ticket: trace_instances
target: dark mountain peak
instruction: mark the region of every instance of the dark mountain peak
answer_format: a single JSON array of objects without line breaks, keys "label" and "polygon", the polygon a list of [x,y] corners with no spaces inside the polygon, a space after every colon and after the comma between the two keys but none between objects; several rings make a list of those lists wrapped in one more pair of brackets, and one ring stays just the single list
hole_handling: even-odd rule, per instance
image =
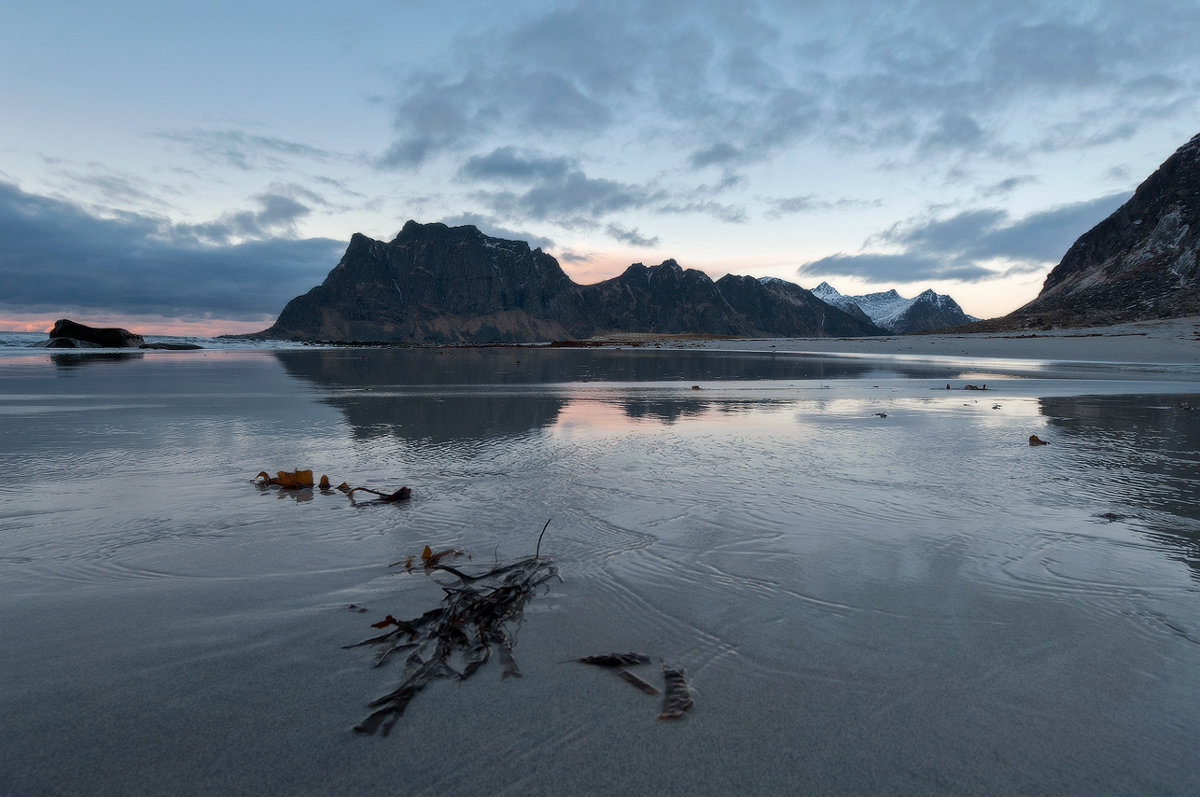
[{"label": "dark mountain peak", "polygon": [[657,265],[648,267],[641,263],[635,263],[628,267],[621,275],[605,282],[634,280],[649,283],[674,283],[684,279],[702,282],[712,282],[711,278],[703,272],[695,269],[684,269],[673,259],[668,259]]},{"label": "dark mountain peak", "polygon": [[423,224],[409,219],[393,240],[392,244],[401,244],[413,241],[468,240],[483,236],[481,232],[474,225],[465,225],[452,227],[440,222],[434,222]]},{"label": "dark mountain peak", "polygon": [[997,323],[1013,326],[1073,326],[1114,323],[1200,314],[1200,134],[1179,148],[1141,184],[1127,202],[1077,240],[1048,275],[1037,298]]},{"label": "dark mountain peak", "polygon": [[864,317],[857,317],[825,302],[800,286],[778,278],[758,278],[727,274],[714,284],[732,308],[756,327],[757,333],[766,336],[808,337],[877,335],[883,332]]}]

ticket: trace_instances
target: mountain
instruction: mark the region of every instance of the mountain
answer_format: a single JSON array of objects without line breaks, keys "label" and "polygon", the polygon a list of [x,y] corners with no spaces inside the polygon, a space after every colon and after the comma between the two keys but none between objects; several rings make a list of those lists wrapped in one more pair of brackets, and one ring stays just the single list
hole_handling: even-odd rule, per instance
[{"label": "mountain", "polygon": [[635,263],[617,277],[585,287],[573,283],[554,258],[521,242],[488,237],[472,226],[453,227],[409,221],[389,244],[356,233],[341,260],[320,285],[287,303],[273,327],[252,337],[354,341],[399,341],[421,343],[533,342],[625,332],[666,334],[683,333],[740,336],[812,336],[884,334],[879,328],[817,300],[805,290],[788,282],[729,276],[716,283],[701,271],[683,268],[672,259],[651,267]]},{"label": "mountain", "polygon": [[726,275],[716,282],[716,286],[734,309],[748,319],[752,319],[759,328],[757,334],[763,336],[775,335],[789,337],[839,336],[844,337],[878,335],[886,333],[859,311],[855,313],[830,305],[796,284],[772,277],[757,278],[746,276]]},{"label": "mountain", "polygon": [[844,296],[824,281],[812,291],[813,295],[827,303],[851,313],[856,310],[880,328],[898,334],[923,331],[964,324],[978,320],[965,313],[952,297],[927,290],[912,299],[902,298],[894,289],[887,291],[855,296]]},{"label": "mountain", "polygon": [[657,266],[647,267],[639,263],[631,265],[619,276],[581,289],[592,312],[596,333],[641,332],[670,334],[695,332],[720,335],[743,335],[747,333],[745,320],[739,317],[709,276],[697,270],[681,268],[674,260],[667,260]]},{"label": "mountain", "polygon": [[1137,188],[1132,198],[1076,241],[1046,278],[1038,297],[999,321],[1026,327],[1099,325],[1200,314],[1200,134],[1176,151]]},{"label": "mountain", "polygon": [[580,291],[552,257],[521,242],[490,238],[471,226],[453,227],[409,221],[393,241],[387,244],[356,233],[341,260],[321,285],[287,303],[274,325],[262,334],[267,338],[431,342],[546,340],[588,334],[591,322]]}]

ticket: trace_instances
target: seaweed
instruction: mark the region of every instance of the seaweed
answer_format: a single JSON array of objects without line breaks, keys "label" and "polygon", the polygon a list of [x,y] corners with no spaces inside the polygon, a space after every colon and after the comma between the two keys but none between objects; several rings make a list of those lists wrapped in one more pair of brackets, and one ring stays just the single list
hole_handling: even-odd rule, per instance
[{"label": "seaweed", "polygon": [[647,664],[650,660],[648,656],[638,653],[628,652],[630,653],[614,653],[585,656],[575,660],[579,662],[602,667],[611,668],[642,664]]},{"label": "seaweed", "polygon": [[629,666],[648,664],[650,660],[649,655],[633,652],[625,653],[612,653],[591,655],[578,658],[574,661],[617,671],[619,677],[644,692],[651,695],[658,694],[658,689],[625,668]]},{"label": "seaweed", "polygon": [[387,735],[413,699],[435,679],[465,680],[473,675],[489,661],[494,646],[503,668],[501,679],[521,676],[511,652],[516,639],[508,625],[520,621],[523,609],[538,587],[559,574],[553,562],[538,555],[476,574],[469,574],[439,562],[442,557],[460,552],[449,550],[434,554],[427,545],[422,557],[427,574],[438,571],[449,573],[457,579],[456,583],[441,585],[445,594],[441,606],[407,621],[388,616],[372,626],[391,629],[385,633],[345,647],[380,646],[374,666],[381,666],[395,653],[409,651],[401,684],[396,689],[367,704],[373,711],[353,728],[356,732]]},{"label": "seaweed", "polygon": [[[318,483],[314,484],[312,469],[299,469],[289,472],[279,470],[273,478],[268,472],[262,471],[254,477],[254,482],[260,489],[265,490],[273,486],[281,488],[281,497],[285,491],[294,496],[304,494],[310,495],[315,485],[323,494],[331,494],[335,489],[345,494],[357,505],[399,502],[410,499],[412,492],[410,487],[403,486],[392,492],[388,493],[365,487],[352,487],[344,481],[335,488],[331,487],[331,482],[327,475],[322,475]],[[370,493],[379,497],[359,504],[353,497],[356,492]]]},{"label": "seaweed", "polygon": [[662,666],[665,684],[665,691],[658,719],[675,719],[680,717],[693,706],[693,701],[688,690],[683,669],[669,666],[663,661]]},{"label": "seaweed", "polygon": [[[262,487],[274,485],[289,489],[301,489],[310,488],[314,486],[312,469],[304,470],[297,469],[291,472],[279,471],[273,478],[265,471],[260,472],[255,478]],[[326,476],[321,478],[327,483]]]},{"label": "seaweed", "polygon": [[621,668],[617,673],[622,679],[644,692],[651,695],[658,694],[658,689],[628,670]]},{"label": "seaweed", "polygon": [[347,484],[347,489],[342,490],[354,501],[354,492],[367,492],[380,497],[369,501],[365,503],[389,503],[411,499],[411,488],[404,486],[391,493],[386,493],[365,487],[359,487],[349,488]]}]

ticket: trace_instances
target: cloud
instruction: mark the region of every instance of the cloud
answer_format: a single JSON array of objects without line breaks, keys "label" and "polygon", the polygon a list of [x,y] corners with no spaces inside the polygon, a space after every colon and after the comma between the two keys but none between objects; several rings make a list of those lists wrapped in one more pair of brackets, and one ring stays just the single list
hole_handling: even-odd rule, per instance
[{"label": "cloud", "polygon": [[230,211],[214,221],[195,225],[175,225],[172,232],[176,236],[193,236],[199,243],[226,244],[236,240],[252,239],[294,233],[296,222],[312,212],[309,207],[289,196],[276,193],[264,193],[253,198],[259,206],[259,210]]},{"label": "cloud", "polygon": [[769,208],[765,214],[770,218],[781,218],[785,216],[808,212],[815,212],[866,207],[876,203],[866,200],[846,198],[832,199],[823,199],[814,194],[809,194],[798,196],[766,199]]},{"label": "cloud", "polygon": [[598,219],[617,212],[646,206],[661,199],[663,193],[646,185],[629,184],[606,178],[589,177],[574,158],[548,157],[532,151],[505,145],[483,155],[470,156],[457,171],[460,179],[512,185],[518,189],[491,190],[486,189],[475,192],[476,198],[504,217],[554,221],[564,226],[595,226]]},{"label": "cloud", "polygon": [[796,272],[801,276],[853,276],[872,282],[912,282],[938,279],[973,282],[1038,271],[1060,259],[1077,238],[1117,209],[1132,194],[1123,192],[1045,210],[1015,220],[1005,211],[994,207],[964,211],[945,218],[924,218],[901,223],[868,239],[867,246],[882,245],[899,251],[850,254],[841,253],[804,264]]},{"label": "cloud", "polygon": [[1012,177],[1006,178],[990,185],[981,186],[978,190],[979,195],[986,198],[1008,195],[1021,186],[1039,182],[1038,178],[1032,175],[1017,175]]},{"label": "cloud", "polygon": [[[94,312],[239,319],[256,319],[277,313],[288,300],[316,285],[335,264],[346,243],[325,239],[290,239],[273,237],[230,245],[202,245],[192,228],[178,227],[161,218],[127,212],[112,218],[98,217],[69,202],[24,192],[14,184],[0,182],[0,281],[6,286],[0,305],[9,312]],[[285,221],[296,210],[278,197],[261,197],[259,215],[272,223]]]},{"label": "cloud", "polygon": [[557,259],[565,263],[574,264],[591,263],[594,258],[590,255],[578,253],[570,250],[562,251],[558,256]]},{"label": "cloud", "polygon": [[747,222],[747,215],[745,209],[738,204],[722,203],[709,200],[687,200],[675,202],[666,202],[657,207],[658,211],[665,214],[684,215],[694,214],[705,215],[726,223],[739,224]]},{"label": "cloud", "polygon": [[[648,0],[617,0],[602,4],[571,0],[530,6],[473,34],[460,35],[415,68],[398,71],[391,102],[393,137],[375,163],[387,169],[449,169],[487,213],[512,226],[552,223],[567,229],[600,229],[616,213],[701,215],[729,224],[748,218],[747,177],[799,169],[810,143],[823,155],[865,160],[863,167],[923,168],[972,175],[980,159],[1032,171],[1031,158],[1040,154],[1100,147],[1126,141],[1157,119],[1182,119],[1200,98],[1200,86],[1192,77],[1200,62],[1187,31],[1200,25],[1200,7],[1190,0],[1147,0],[1148,7],[1108,0],[1079,5],[921,0],[889,7],[861,0],[664,3]],[[755,200],[768,218],[831,207],[787,198]],[[1002,197],[1023,183],[1015,178],[976,189],[982,197]],[[701,174],[714,169],[725,176],[717,189],[704,185]]]},{"label": "cloud", "polygon": [[550,238],[503,226],[493,217],[475,213],[463,213],[450,217],[443,218],[442,222],[449,226],[470,225],[474,226],[486,235],[507,240],[525,241],[532,248],[551,249],[555,247],[554,241]]},{"label": "cloud", "polygon": [[981,149],[986,137],[984,131],[971,115],[961,113],[948,112],[940,115],[929,130],[922,137],[917,150],[922,153],[942,153],[953,150],[977,151]]},{"label": "cloud", "polygon": [[611,237],[630,246],[644,248],[656,248],[659,244],[660,240],[657,236],[651,237],[642,236],[637,229],[629,229],[617,224],[609,224],[606,229],[606,233]]},{"label": "cloud", "polygon": [[743,159],[744,155],[743,151],[726,141],[717,141],[702,149],[694,152],[688,159],[689,164],[694,168],[698,169],[713,165],[726,165],[738,163]]},{"label": "cloud", "polygon": [[281,138],[257,135],[240,130],[215,130],[198,129],[183,131],[161,131],[156,134],[158,138],[185,144],[205,160],[245,171],[251,171],[260,168],[282,169],[297,158],[321,161],[327,161],[339,156],[331,151],[299,142]]},{"label": "cloud", "polygon": [[797,271],[797,276],[806,277],[822,275],[831,275],[857,277],[869,282],[880,283],[904,283],[933,280],[975,281],[996,276],[993,271],[979,266],[969,265],[959,266],[945,263],[938,257],[910,253],[892,254],[870,253],[851,255],[839,253],[801,266]]},{"label": "cloud", "polygon": [[509,180],[521,182],[562,179],[571,171],[578,169],[578,162],[565,157],[542,157],[535,153],[511,146],[499,147],[488,154],[471,156],[459,170],[459,176],[466,179],[481,180]]},{"label": "cloud", "polygon": [[580,170],[574,169],[559,176],[542,180],[523,191],[481,191],[476,193],[476,197],[487,204],[492,210],[506,217],[525,218],[541,221],[550,220],[565,226],[593,226],[596,219],[622,211],[643,207],[659,198],[658,194],[645,187],[603,178],[590,178]]}]

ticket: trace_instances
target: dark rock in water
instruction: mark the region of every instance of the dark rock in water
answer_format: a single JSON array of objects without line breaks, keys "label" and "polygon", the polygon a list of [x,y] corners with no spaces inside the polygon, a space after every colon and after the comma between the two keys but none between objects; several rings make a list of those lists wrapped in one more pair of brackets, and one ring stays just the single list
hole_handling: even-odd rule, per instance
[{"label": "dark rock in water", "polygon": [[[94,328],[66,319],[57,320],[48,336],[51,340],[46,347],[81,348],[85,347],[120,348],[140,347],[144,342],[143,337],[122,328]],[[57,344],[52,341],[63,339],[75,341],[75,344]],[[80,341],[89,346],[79,346]]]},{"label": "dark rock in water", "polygon": [[146,343],[140,344],[139,349],[180,351],[189,350],[199,350],[205,348],[197,344],[187,343],[176,343],[156,342],[154,343]]},{"label": "dark rock in water", "polygon": [[98,344],[73,338],[63,337],[59,337],[36,342],[29,344],[29,347],[40,348],[52,348],[56,349],[67,348],[71,349],[80,348],[104,348]]},{"label": "dark rock in water", "polygon": [[409,221],[394,240],[387,244],[356,233],[341,260],[321,285],[287,303],[273,327],[246,338],[431,343],[501,343],[579,339],[620,332],[628,333],[769,336],[879,334],[870,324],[855,323],[825,305],[808,301],[800,287],[754,286],[725,279],[720,285],[700,271],[684,269],[671,259],[651,268],[637,263],[615,278],[584,287],[573,282],[553,257],[522,242],[488,237],[472,226],[453,227]]}]

